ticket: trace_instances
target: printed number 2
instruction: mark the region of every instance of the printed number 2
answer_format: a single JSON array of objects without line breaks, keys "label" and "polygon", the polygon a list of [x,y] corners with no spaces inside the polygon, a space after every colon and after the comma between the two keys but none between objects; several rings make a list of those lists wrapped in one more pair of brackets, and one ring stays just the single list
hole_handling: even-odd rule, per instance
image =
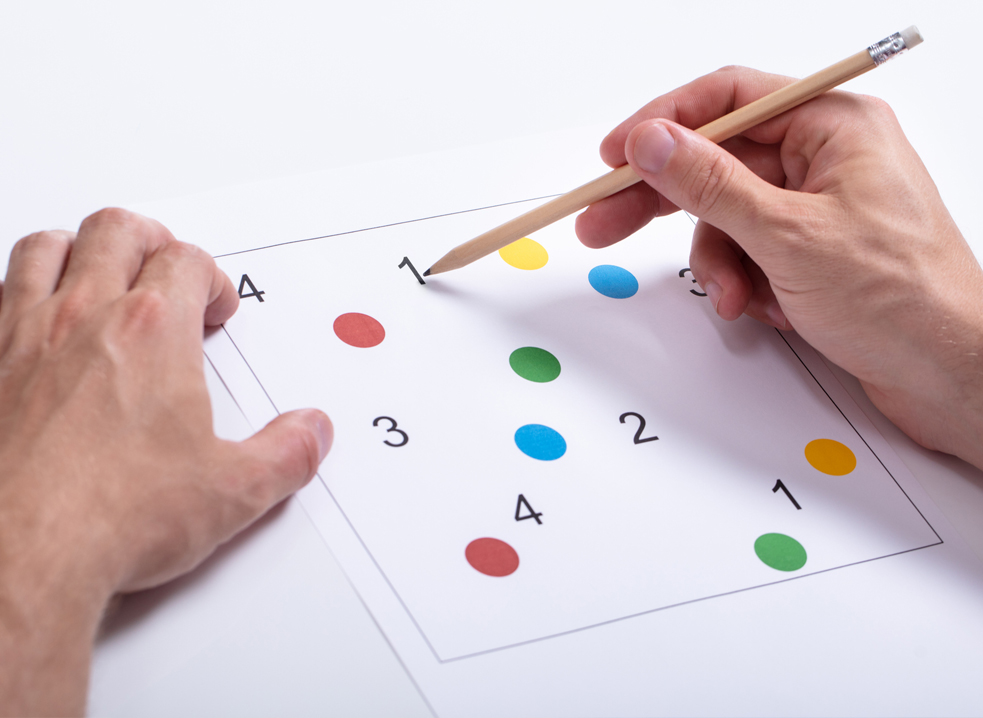
[{"label": "printed number 2", "polygon": [[[520,521],[530,519],[535,519],[536,523],[541,525],[542,523],[540,517],[543,512],[536,512],[531,506],[523,495],[519,493],[515,513],[515,520]],[[523,515],[522,512],[523,507],[529,511]]]},{"label": "printed number 2", "polygon": [[626,412],[620,416],[620,423],[625,424],[625,418],[631,416],[636,417],[639,421],[639,425],[633,439],[633,444],[639,444],[656,440],[658,440],[659,436],[642,437],[642,433],[644,430],[646,425],[646,421],[643,416],[635,412]]},{"label": "printed number 2", "polygon": [[[244,299],[254,297],[260,302],[264,302],[263,296],[266,292],[258,290],[249,277],[248,274],[243,274],[239,285],[238,292],[240,299]],[[243,293],[246,286],[252,291],[249,293]]]},{"label": "printed number 2", "polygon": [[375,426],[379,426],[379,422],[384,421],[390,422],[391,426],[386,431],[386,433],[394,433],[399,434],[402,438],[399,443],[393,443],[387,439],[383,443],[392,447],[400,447],[405,446],[408,442],[408,435],[402,430],[397,428],[397,423],[393,418],[386,416],[380,416],[373,420],[372,425]]}]

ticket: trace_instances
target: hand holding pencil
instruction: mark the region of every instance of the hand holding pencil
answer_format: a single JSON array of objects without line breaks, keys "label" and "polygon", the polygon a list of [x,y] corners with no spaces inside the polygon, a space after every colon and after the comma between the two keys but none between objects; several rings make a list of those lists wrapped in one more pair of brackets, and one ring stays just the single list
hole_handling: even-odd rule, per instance
[{"label": "hand holding pencil", "polygon": [[[626,237],[653,218],[682,209],[700,218],[693,236],[689,267],[721,318],[732,321],[745,314],[782,329],[793,328],[825,356],[860,379],[868,395],[883,413],[923,446],[951,453],[983,468],[983,271],[947,210],[936,187],[890,108],[881,100],[844,92],[828,93],[717,145],[683,125],[697,125],[788,83],[790,79],[740,68],[713,73],[650,103],[616,129],[602,142],[601,155],[612,166],[627,162],[643,181],[625,191],[592,204],[577,220],[577,234],[587,247],[605,247]],[[700,397],[711,412],[714,397]]]},{"label": "hand holding pencil", "polygon": [[[922,42],[923,38],[915,26],[911,26],[802,80],[791,81],[723,115],[709,120],[696,131],[713,142],[721,142],[824,93],[829,90],[872,69]],[[623,165],[600,177],[531,211],[454,248],[431,266],[423,275],[437,274],[460,268],[597,201],[626,189],[639,182],[640,178],[629,165]]]},{"label": "hand holding pencil", "polygon": [[[793,328],[825,356],[860,379],[870,398],[887,416],[923,446],[955,454],[983,469],[983,271],[949,214],[933,182],[889,107],[883,101],[844,92],[826,93],[763,122],[751,124],[718,146],[697,128],[797,84],[792,79],[741,68],[729,68],[710,74],[654,100],[610,133],[600,146],[604,162],[641,180],[622,191],[594,199],[576,223],[577,234],[585,245],[599,249],[624,239],[656,217],[682,209],[700,218],[694,233],[690,261],[693,274],[721,319],[734,320],[745,314],[780,329]],[[699,397],[712,412],[714,397]]]}]

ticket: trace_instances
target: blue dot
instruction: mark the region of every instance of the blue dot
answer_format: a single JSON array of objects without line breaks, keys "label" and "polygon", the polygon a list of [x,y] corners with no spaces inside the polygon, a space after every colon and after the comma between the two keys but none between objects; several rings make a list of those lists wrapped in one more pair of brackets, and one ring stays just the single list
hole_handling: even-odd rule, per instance
[{"label": "blue dot", "polygon": [[544,461],[555,460],[563,456],[566,450],[566,442],[558,432],[547,426],[536,424],[531,424],[520,427],[515,433],[515,443],[521,451],[532,458]]},{"label": "blue dot", "polygon": [[593,288],[604,296],[621,299],[633,296],[638,290],[638,282],[634,275],[626,269],[613,265],[600,265],[590,270],[588,277],[590,283]]}]

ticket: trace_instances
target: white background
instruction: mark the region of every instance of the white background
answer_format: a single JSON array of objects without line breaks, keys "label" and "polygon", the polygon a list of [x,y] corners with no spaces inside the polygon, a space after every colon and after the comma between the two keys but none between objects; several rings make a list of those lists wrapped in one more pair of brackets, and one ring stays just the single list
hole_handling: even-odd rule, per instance
[{"label": "white background", "polygon": [[[88,213],[108,204],[126,205],[234,184],[592,124],[615,124],[645,101],[725,63],[743,64],[798,76],[814,71],[914,22],[927,39],[916,51],[852,83],[851,87],[889,100],[978,256],[983,256],[983,223],[976,208],[982,152],[972,129],[982,105],[972,81],[980,67],[972,36],[983,17],[978,3],[830,2],[808,6],[784,2],[557,2],[281,3],[4,3],[0,16],[0,257],[17,237],[39,228],[73,225]],[[182,583],[129,600],[104,641],[94,674],[93,705],[97,712],[306,713],[410,713],[427,709],[298,506],[291,504]],[[983,477],[954,459],[920,450],[858,400],[957,528],[983,554]],[[233,409],[218,406],[226,434],[249,433]],[[381,177],[378,202],[401,190]]]}]

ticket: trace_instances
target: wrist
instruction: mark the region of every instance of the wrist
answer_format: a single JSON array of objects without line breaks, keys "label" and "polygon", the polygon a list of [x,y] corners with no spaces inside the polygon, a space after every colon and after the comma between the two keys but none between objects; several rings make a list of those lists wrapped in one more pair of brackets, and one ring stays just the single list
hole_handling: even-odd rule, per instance
[{"label": "wrist", "polygon": [[939,314],[939,318],[923,324],[932,331],[913,344],[905,362],[907,370],[887,385],[862,380],[865,390],[881,411],[911,437],[926,448],[952,454],[983,470],[983,302],[978,307],[967,305]]},{"label": "wrist", "polygon": [[99,566],[90,543],[78,539],[68,521],[53,521],[49,512],[25,505],[7,492],[0,491],[0,661],[5,667],[0,673],[0,714],[81,714],[84,710],[91,650],[104,608],[113,591],[110,573]]}]

